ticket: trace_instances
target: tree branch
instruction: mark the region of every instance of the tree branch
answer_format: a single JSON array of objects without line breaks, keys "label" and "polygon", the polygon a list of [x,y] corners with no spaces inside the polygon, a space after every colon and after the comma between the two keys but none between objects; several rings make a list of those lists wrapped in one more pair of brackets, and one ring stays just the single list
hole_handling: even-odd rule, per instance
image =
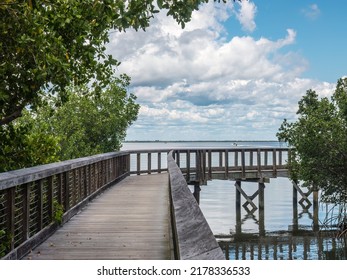
[{"label": "tree branch", "polygon": [[4,125],[8,124],[17,118],[22,116],[22,112],[24,108],[24,106],[19,106],[21,107],[17,107],[14,112],[9,115],[4,117],[1,119],[0,120],[0,124],[1,126]]}]

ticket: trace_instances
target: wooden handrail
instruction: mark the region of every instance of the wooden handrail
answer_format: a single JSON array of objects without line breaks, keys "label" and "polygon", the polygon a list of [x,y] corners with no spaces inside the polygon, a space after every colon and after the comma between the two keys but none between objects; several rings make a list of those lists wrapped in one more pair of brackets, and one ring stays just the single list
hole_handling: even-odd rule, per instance
[{"label": "wooden handrail", "polygon": [[7,258],[18,259],[27,253],[32,247],[41,242],[57,227],[57,223],[63,223],[68,220],[91,199],[111,184],[129,175],[129,153],[125,152],[110,153],[29,168],[2,173],[0,173],[0,228],[2,232],[0,236],[0,256],[12,252]]},{"label": "wooden handrail", "polygon": [[168,165],[171,207],[171,213],[173,221],[176,257],[183,260],[204,259],[224,260],[225,258],[222,251],[215,238],[200,208],[188,187],[187,183],[180,169],[172,156],[173,151],[168,154]]},{"label": "wooden handrail", "polygon": [[[288,169],[287,162],[289,155],[289,148],[255,148],[232,148],[226,149],[216,148],[200,149],[196,148],[182,149],[174,149],[173,156],[177,164],[181,169],[188,181],[199,181],[203,184],[212,179],[239,179],[288,176]],[[143,150],[129,151],[131,159],[130,174],[146,174],[166,172],[168,167],[165,164],[169,150],[165,149],[162,150],[155,149],[151,150]]]}]

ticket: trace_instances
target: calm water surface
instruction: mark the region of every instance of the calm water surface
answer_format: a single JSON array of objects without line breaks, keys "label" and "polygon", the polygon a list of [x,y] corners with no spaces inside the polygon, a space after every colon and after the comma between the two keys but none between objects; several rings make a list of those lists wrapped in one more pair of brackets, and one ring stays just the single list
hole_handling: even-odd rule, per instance
[{"label": "calm water surface", "polygon": [[[235,235],[237,226],[236,219],[235,190],[234,181],[218,180],[209,181],[206,186],[201,186],[200,201],[200,206],[213,232],[217,236],[221,246],[228,259],[347,259],[346,241],[331,237],[335,234],[323,235],[312,231],[313,221],[313,206],[306,210],[298,203],[297,212],[297,225],[302,231],[293,233],[293,189],[291,181],[287,178],[276,178],[265,184],[265,202],[264,219],[265,235],[259,235],[259,210],[251,214],[241,207],[241,227],[242,235]],[[123,150],[146,149],[204,148],[258,147],[286,147],[285,143],[262,141],[255,142],[251,141],[238,142],[234,141],[227,141],[225,142],[132,142],[123,144]],[[248,195],[252,195],[258,188],[258,183],[242,182],[242,188]],[[320,205],[318,215],[320,223],[326,220],[328,205]],[[256,197],[253,202],[258,206],[258,201]],[[244,198],[241,203],[245,202]]]}]

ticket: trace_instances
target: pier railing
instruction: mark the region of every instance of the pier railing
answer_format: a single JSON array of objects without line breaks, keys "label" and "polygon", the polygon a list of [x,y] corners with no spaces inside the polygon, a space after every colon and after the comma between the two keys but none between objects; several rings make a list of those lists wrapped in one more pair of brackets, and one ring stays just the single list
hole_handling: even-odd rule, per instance
[{"label": "pier railing", "polygon": [[99,155],[45,165],[8,172],[0,174],[0,257],[10,252],[9,258],[16,259],[20,258],[54,231],[59,223],[63,223],[71,217],[92,198],[109,185],[129,174],[129,154],[124,152]]},{"label": "pier railing", "polygon": [[[127,151],[104,154],[34,167],[2,173],[0,173],[0,257],[10,252],[7,258],[19,258],[53,232],[57,227],[57,223],[64,223],[91,199],[105,188],[126,176],[166,172],[168,171],[168,149],[160,150],[147,150]],[[287,162],[289,150],[284,148],[231,148],[229,149],[177,149],[172,154],[178,167],[180,168],[188,183],[198,183],[202,184],[211,179],[240,179],[287,176]]]},{"label": "pier railing", "polygon": [[[290,150],[287,148],[241,148],[217,149],[175,149],[173,156],[177,164],[188,181],[204,183],[208,180],[217,179],[241,179],[288,176],[288,168],[287,164]],[[130,151],[131,164],[130,169],[130,173],[139,175],[144,174],[167,172],[167,155],[170,150],[139,150],[137,151]]]}]

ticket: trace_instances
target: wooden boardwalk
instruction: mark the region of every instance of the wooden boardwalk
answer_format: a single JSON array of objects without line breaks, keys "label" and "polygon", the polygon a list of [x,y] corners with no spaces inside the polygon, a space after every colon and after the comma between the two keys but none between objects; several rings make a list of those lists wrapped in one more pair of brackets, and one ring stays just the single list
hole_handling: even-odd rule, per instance
[{"label": "wooden boardwalk", "polygon": [[76,215],[53,235],[22,259],[41,260],[45,259],[52,260],[80,260],[84,259],[99,260],[109,259],[116,260],[132,260],[139,259],[146,260],[153,259],[164,260],[173,258],[173,244],[171,231],[168,177],[167,173],[162,174],[135,176],[128,177],[116,185],[109,188],[85,207],[80,213]]}]

